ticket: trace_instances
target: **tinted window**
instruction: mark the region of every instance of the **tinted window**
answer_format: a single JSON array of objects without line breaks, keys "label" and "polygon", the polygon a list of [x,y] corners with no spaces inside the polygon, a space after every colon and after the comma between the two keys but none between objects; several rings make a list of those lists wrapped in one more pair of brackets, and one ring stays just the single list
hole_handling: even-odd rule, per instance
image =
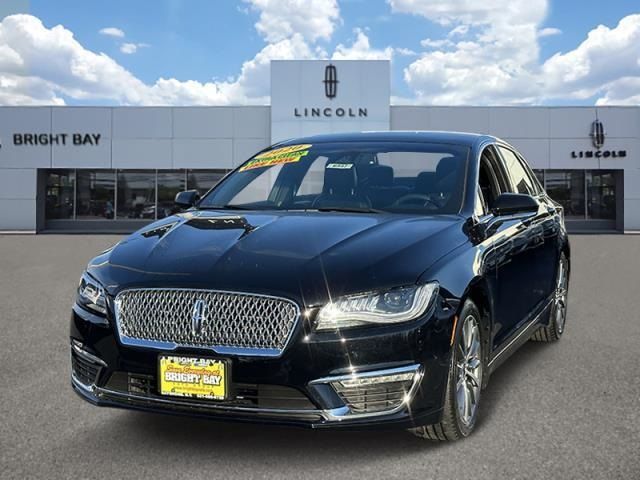
[{"label": "tinted window", "polygon": [[155,219],[155,199],[156,195],[155,184],[156,180],[155,176],[155,172],[143,171],[118,171],[117,200],[117,218],[140,218]]},{"label": "tinted window", "polygon": [[466,175],[468,148],[455,145],[441,144],[380,142],[368,143],[348,142],[280,147],[257,155],[244,164],[202,200],[200,207],[221,207],[227,205],[246,208],[283,210],[290,209],[379,209],[392,212],[457,213],[461,207],[464,181]]},{"label": "tinted window", "polygon": [[114,219],[115,192],[115,176],[113,171],[95,171],[77,170],[77,187],[76,214],[77,218],[86,219]]},{"label": "tinted window", "polygon": [[175,210],[174,200],[177,193],[181,191],[185,190],[185,176],[184,171],[159,171],[157,174],[157,198],[156,213],[158,219],[171,215]]},{"label": "tinted window", "polygon": [[583,170],[577,170],[561,171],[549,170],[545,172],[546,180],[546,191],[550,197],[563,206],[564,212],[566,218],[584,218],[585,214],[585,174]]},{"label": "tinted window", "polygon": [[531,195],[535,195],[539,192],[535,185],[535,181],[529,176],[529,174],[520,160],[511,150],[503,147],[499,147],[501,153],[504,159],[506,168],[516,192],[519,193]]},{"label": "tinted window", "polygon": [[588,218],[593,219],[616,219],[616,182],[615,173],[611,171],[594,171],[586,172],[587,200],[587,210]]},{"label": "tinted window", "polygon": [[203,195],[223,178],[226,172],[223,170],[189,170],[187,176],[187,188],[198,190],[201,195]]},{"label": "tinted window", "polygon": [[55,170],[47,172],[46,191],[45,219],[72,219],[74,215],[75,174],[74,170]]}]

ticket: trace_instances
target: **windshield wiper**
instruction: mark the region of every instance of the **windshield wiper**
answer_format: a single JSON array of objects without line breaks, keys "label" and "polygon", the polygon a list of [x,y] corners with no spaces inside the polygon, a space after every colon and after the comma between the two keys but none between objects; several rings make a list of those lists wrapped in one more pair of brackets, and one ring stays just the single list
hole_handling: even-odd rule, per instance
[{"label": "windshield wiper", "polygon": [[341,207],[335,206],[337,207],[323,207],[311,209],[322,212],[336,212],[357,213],[389,213],[385,211],[377,209],[370,208],[352,207]]}]

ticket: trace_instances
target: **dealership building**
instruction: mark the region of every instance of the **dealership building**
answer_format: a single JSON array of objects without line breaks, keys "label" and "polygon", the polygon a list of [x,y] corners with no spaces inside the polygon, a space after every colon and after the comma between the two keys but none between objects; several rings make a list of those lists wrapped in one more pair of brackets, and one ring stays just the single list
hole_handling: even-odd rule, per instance
[{"label": "dealership building", "polygon": [[390,66],[388,61],[273,61],[271,65],[271,106],[130,107],[0,107],[0,232],[53,232],[57,231],[116,232],[130,231],[171,212],[175,193],[187,189],[207,190],[225,174],[258,151],[279,140],[318,133],[372,130],[451,130],[491,134],[506,140],[522,152],[551,196],[564,206],[567,223],[572,231],[640,231],[640,107],[480,107],[410,106],[390,104]]}]

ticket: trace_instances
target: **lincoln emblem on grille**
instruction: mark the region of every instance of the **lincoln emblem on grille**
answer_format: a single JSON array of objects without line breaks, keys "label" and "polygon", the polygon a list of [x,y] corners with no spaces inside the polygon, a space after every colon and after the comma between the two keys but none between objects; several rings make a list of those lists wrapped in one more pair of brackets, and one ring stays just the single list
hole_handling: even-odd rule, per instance
[{"label": "lincoln emblem on grille", "polygon": [[325,94],[327,98],[331,99],[336,97],[337,93],[337,86],[338,82],[337,75],[337,70],[335,66],[330,64],[325,67],[325,77],[323,81],[325,88]]},{"label": "lincoln emblem on grille", "polygon": [[208,309],[208,305],[203,299],[197,299],[194,304],[192,314],[192,331],[193,335],[200,335],[202,328],[203,324],[207,319]]}]

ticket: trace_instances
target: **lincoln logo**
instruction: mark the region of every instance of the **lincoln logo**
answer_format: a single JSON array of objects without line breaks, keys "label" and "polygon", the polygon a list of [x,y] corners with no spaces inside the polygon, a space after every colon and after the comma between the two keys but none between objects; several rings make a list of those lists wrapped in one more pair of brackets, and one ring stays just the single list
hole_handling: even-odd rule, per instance
[{"label": "lincoln logo", "polygon": [[325,94],[327,98],[332,99],[336,97],[337,93],[337,86],[338,82],[337,77],[337,70],[335,66],[330,64],[325,67],[325,77],[323,81],[325,88]]},{"label": "lincoln logo", "polygon": [[192,334],[196,336],[200,335],[204,323],[207,319],[208,307],[207,303],[203,300],[197,299],[194,304],[192,314]]},{"label": "lincoln logo", "polygon": [[590,137],[591,135],[593,144],[596,149],[600,149],[604,145],[605,139],[605,135],[604,128],[602,122],[597,119],[592,123]]},{"label": "lincoln logo", "polygon": [[594,158],[598,159],[602,158],[606,159],[623,158],[627,157],[627,151],[622,149],[618,150],[601,150],[605,142],[605,131],[602,123],[596,116],[596,120],[592,122],[591,127],[590,135],[592,143],[596,150],[577,150],[571,151],[571,158]]}]

